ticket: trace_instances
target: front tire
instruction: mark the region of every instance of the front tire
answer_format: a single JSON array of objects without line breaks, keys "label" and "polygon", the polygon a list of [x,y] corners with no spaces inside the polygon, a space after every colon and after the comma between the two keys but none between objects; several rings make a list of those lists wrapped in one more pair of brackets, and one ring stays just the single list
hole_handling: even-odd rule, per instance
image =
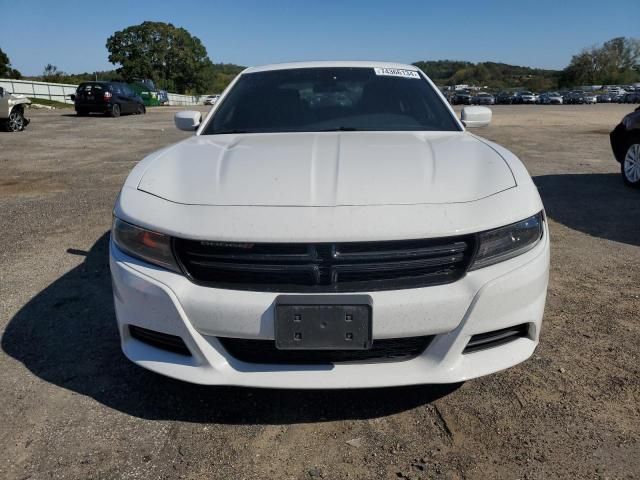
[{"label": "front tire", "polygon": [[626,185],[632,188],[640,188],[640,138],[630,143],[624,158],[624,159],[621,163],[621,171],[624,182]]},{"label": "front tire", "polygon": [[146,107],[143,105],[139,105],[137,110],[137,114],[140,115],[142,115],[146,113]]},{"label": "front tire", "polygon": [[121,110],[120,112],[120,107],[118,104],[114,104],[112,107],[110,114],[110,116],[116,118],[120,116]]},{"label": "front tire", "polygon": [[20,108],[14,108],[11,112],[8,118],[5,123],[5,129],[10,132],[16,132],[23,131],[27,123],[22,109]]}]

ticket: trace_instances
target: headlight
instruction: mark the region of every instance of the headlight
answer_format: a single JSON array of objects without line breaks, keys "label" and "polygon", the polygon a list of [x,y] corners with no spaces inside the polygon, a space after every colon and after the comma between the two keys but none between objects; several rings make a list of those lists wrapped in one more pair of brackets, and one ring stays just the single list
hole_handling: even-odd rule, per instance
[{"label": "headlight", "polygon": [[521,221],[507,226],[480,233],[478,236],[479,245],[475,258],[470,270],[481,268],[509,259],[524,253],[535,247],[542,238],[544,218],[542,212]]},{"label": "headlight", "polygon": [[177,264],[173,255],[171,245],[171,237],[163,234],[143,229],[114,217],[112,228],[111,237],[118,248],[129,255],[173,271],[180,272],[180,269]]}]

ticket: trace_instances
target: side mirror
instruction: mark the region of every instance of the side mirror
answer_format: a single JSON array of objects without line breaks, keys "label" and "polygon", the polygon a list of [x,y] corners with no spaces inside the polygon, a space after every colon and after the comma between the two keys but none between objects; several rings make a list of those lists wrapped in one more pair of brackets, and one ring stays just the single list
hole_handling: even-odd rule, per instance
[{"label": "side mirror", "polygon": [[72,94],[69,96],[71,101],[75,102],[76,95],[74,94]]},{"label": "side mirror", "polygon": [[461,114],[461,122],[468,128],[483,127],[490,124],[492,117],[492,112],[489,108],[481,106],[471,106],[469,107],[463,107]]},{"label": "side mirror", "polygon": [[178,129],[192,132],[196,130],[199,126],[201,122],[202,117],[200,112],[196,111],[182,111],[175,114],[174,119],[175,124]]}]

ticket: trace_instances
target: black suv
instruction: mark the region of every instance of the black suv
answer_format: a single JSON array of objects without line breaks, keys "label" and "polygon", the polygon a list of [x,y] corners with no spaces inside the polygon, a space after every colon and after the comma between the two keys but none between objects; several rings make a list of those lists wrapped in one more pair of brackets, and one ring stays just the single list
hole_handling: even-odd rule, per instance
[{"label": "black suv", "polygon": [[516,102],[516,98],[517,96],[515,92],[500,92],[496,97],[496,103],[501,104],[512,104]]},{"label": "black suv", "polygon": [[458,104],[467,105],[471,105],[472,101],[471,103],[472,95],[467,91],[457,91],[452,98],[452,104],[455,105],[460,105]]},{"label": "black suv", "polygon": [[76,113],[80,116],[84,116],[94,112],[101,113],[117,118],[121,114],[142,114],[146,113],[145,106],[141,97],[127,84],[118,82],[84,82],[77,87],[76,94],[70,97],[74,101]]},{"label": "black suv", "polygon": [[619,103],[630,103],[634,104],[636,103],[640,103],[640,91],[633,91],[635,92],[630,92],[625,94],[621,102]]}]

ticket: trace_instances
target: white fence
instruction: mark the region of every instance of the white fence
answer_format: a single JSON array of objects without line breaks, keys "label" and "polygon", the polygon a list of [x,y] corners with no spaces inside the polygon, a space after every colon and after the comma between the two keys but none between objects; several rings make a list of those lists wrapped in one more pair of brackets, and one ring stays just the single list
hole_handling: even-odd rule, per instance
[{"label": "white fence", "polygon": [[0,79],[0,86],[9,91],[15,94],[19,94],[34,98],[42,98],[72,104],[69,95],[74,94],[78,85],[29,81],[6,79]]},{"label": "white fence", "polygon": [[178,94],[168,93],[169,105],[176,106],[201,105],[203,105],[205,99],[207,95],[194,96]]},{"label": "white fence", "polygon": [[[69,96],[75,93],[78,85],[21,80],[5,79],[0,79],[0,87],[10,92],[33,98],[39,98],[53,100],[70,104],[73,104]],[[203,105],[206,95],[194,96],[168,93],[169,105],[181,106],[198,105]]]}]

